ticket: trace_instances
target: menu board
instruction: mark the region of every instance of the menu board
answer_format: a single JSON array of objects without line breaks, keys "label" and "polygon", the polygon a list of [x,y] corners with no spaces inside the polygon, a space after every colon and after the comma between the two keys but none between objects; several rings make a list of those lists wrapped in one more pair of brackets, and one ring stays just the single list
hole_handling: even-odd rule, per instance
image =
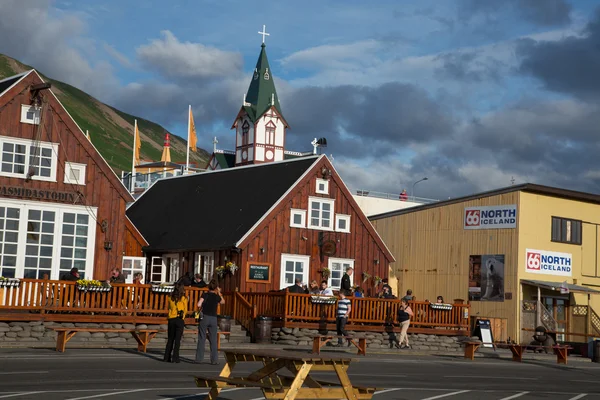
[{"label": "menu board", "polygon": [[271,283],[271,274],[270,272],[271,264],[267,263],[247,262],[247,274],[246,278],[247,282],[262,283]]}]

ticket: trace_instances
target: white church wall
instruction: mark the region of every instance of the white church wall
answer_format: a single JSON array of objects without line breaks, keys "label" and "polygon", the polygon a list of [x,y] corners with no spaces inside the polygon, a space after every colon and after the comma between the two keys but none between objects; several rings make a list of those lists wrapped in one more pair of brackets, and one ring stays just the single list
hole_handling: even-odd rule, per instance
[{"label": "white church wall", "polygon": [[264,147],[256,147],[256,158],[254,158],[258,161],[264,161],[265,159],[265,151]]},{"label": "white church wall", "polygon": [[274,161],[282,161],[284,158],[284,151],[279,149],[277,149],[275,150]]}]

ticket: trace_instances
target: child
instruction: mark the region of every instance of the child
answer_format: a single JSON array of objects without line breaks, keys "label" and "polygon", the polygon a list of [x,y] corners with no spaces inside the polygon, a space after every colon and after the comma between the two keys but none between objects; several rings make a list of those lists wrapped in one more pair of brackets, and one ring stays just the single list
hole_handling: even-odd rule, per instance
[{"label": "child", "polygon": [[345,329],[351,309],[351,304],[350,300],[346,298],[347,292],[343,290],[340,290],[339,295],[340,298],[337,303],[336,323],[336,327],[338,338],[338,346],[343,345],[343,338],[347,336]]}]

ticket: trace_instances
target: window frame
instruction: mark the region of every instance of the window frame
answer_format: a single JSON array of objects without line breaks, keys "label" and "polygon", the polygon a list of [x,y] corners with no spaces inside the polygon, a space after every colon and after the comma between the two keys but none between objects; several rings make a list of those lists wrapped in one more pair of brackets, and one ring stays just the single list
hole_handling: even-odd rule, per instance
[{"label": "window frame", "polygon": [[[280,276],[280,289],[284,289],[294,284],[294,281],[290,284],[286,283],[285,278],[285,272],[286,274],[285,265],[286,261],[300,262],[304,262],[304,267],[302,273],[302,282],[308,284],[309,279],[310,265],[310,255],[305,255],[291,254],[281,253]],[[294,271],[294,277],[296,274]]]},{"label": "window frame", "polygon": [[[307,214],[306,210],[300,209],[292,209],[294,208],[290,209],[290,227],[297,228],[306,228],[306,214]],[[297,225],[294,221],[294,216],[296,215],[300,215],[301,217],[301,223]]]},{"label": "window frame", "polygon": [[[328,287],[334,290],[340,291],[341,285],[341,280],[345,272],[347,267],[344,266],[344,264],[347,264],[354,269],[355,259],[349,259],[329,257],[328,260],[328,267],[331,272],[328,278]],[[333,276],[334,270],[332,266],[333,263],[338,263],[342,266],[342,270],[339,278],[340,282],[340,285],[334,286],[333,283]],[[352,287],[354,284],[354,272],[350,277]]]},{"label": "window frame", "polygon": [[[85,164],[69,162],[66,162],[65,165],[64,184],[68,184],[80,185],[85,186],[86,184],[86,169],[87,165]],[[78,170],[80,173],[80,179],[72,181],[69,177],[70,170]]]},{"label": "window frame", "polygon": [[276,126],[272,121],[269,121],[265,126],[265,144],[271,146],[275,146],[275,142]]},{"label": "window frame", "polygon": [[[319,178],[316,179],[315,193],[320,194],[324,194],[329,195],[329,180]],[[319,189],[319,184],[321,184],[321,183],[325,185],[325,188],[322,190]]]},{"label": "window frame", "polygon": [[[122,263],[121,270],[125,278],[125,282],[129,284],[133,284],[133,278],[136,273],[141,272],[143,276],[142,284],[146,277],[145,275],[146,271],[146,267],[147,259],[144,257],[126,256],[122,256]],[[143,266],[139,267],[135,267],[136,261],[141,262]],[[126,261],[131,261],[131,267],[126,267],[125,265]]]},{"label": "window frame", "polygon": [[[309,197],[308,205],[307,226],[308,228],[312,229],[328,231],[335,231],[335,199],[324,198],[314,197]],[[317,202],[322,204],[326,203],[330,205],[330,219],[330,227],[322,227],[322,205],[319,210],[320,212],[319,221],[319,225],[313,225],[312,220],[313,220],[312,213],[312,202]]]},{"label": "window frame", "polygon": [[[0,176],[13,177],[24,179],[26,179],[30,169],[33,166],[31,160],[31,147],[34,147],[35,142],[31,140],[4,136],[0,136]],[[24,173],[6,172],[2,172],[2,165],[4,156],[4,145],[8,143],[14,145],[21,145],[25,146],[25,156]],[[39,142],[40,149],[50,149],[51,153],[50,177],[46,177],[38,175],[33,175],[30,179],[35,180],[53,182],[57,182],[58,150],[59,143],[43,142]],[[10,164],[14,165],[14,161]]]},{"label": "window frame", "polygon": [[242,139],[242,146],[247,146],[249,143],[249,137],[250,125],[248,121],[246,120],[245,119],[242,123],[241,127]]},{"label": "window frame", "polygon": [[[335,214],[335,231],[338,232],[346,233],[350,233],[350,227],[351,215],[345,214]],[[345,220],[346,222],[346,228],[344,229],[339,228],[339,224],[337,223],[341,220]]]},{"label": "window frame", "polygon": [[[41,109],[34,109],[36,108],[32,105],[21,104],[21,115],[20,122],[22,123],[34,125],[39,125],[40,121]],[[33,108],[34,110],[34,118],[35,119],[31,120],[27,118],[27,113]]]},{"label": "window frame", "polygon": [[[573,245],[582,245],[583,237],[582,239],[583,231],[583,221],[571,218],[560,217],[556,216],[551,216],[551,242],[558,243],[568,244]],[[563,222],[571,223],[571,240],[566,240],[566,231],[563,236]],[[579,226],[579,234],[578,240],[573,240],[573,225]],[[558,232],[559,238],[555,237],[554,224],[555,220],[557,220],[560,228]],[[562,238],[565,237],[565,239]]]}]

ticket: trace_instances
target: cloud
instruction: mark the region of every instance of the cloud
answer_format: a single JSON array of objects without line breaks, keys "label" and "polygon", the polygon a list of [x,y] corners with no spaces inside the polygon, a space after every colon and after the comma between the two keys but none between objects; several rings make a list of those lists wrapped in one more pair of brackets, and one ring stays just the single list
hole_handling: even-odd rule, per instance
[{"label": "cloud", "polygon": [[489,56],[481,55],[482,51],[466,51],[460,52],[446,53],[438,56],[437,59],[442,61],[443,65],[435,69],[435,74],[438,78],[472,83],[479,83],[485,81],[500,81],[502,77],[502,73],[506,66],[506,64],[500,60]]},{"label": "cloud", "polygon": [[329,69],[352,66],[352,68],[358,68],[362,66],[371,64],[375,54],[383,49],[383,43],[376,40],[370,39],[347,44],[329,45],[323,45],[309,48],[295,52],[281,60],[281,64],[285,67],[294,69],[298,68],[319,69],[325,67]]},{"label": "cloud", "polygon": [[137,47],[137,57],[146,68],[156,71],[162,76],[168,79],[202,79],[218,77],[226,77],[239,74],[242,70],[243,62],[240,54],[224,51],[198,43],[184,42],[179,41],[172,32],[166,30],[161,32],[162,38],[153,40],[148,44]]},{"label": "cloud", "polygon": [[517,54],[523,59],[520,68],[521,72],[535,77],[542,81],[546,88],[553,91],[570,94],[587,98],[598,98],[600,94],[600,37],[600,8],[579,37],[572,35],[556,41],[547,41],[525,40],[521,41],[517,49]]},{"label": "cloud", "polygon": [[483,16],[486,21],[497,21],[497,19],[502,12],[508,12],[513,13],[523,19],[532,23],[544,26],[550,26],[565,25],[571,22],[571,18],[572,6],[565,0],[487,0],[483,1],[479,0],[461,0],[459,3],[459,15],[463,20],[467,20]]}]

